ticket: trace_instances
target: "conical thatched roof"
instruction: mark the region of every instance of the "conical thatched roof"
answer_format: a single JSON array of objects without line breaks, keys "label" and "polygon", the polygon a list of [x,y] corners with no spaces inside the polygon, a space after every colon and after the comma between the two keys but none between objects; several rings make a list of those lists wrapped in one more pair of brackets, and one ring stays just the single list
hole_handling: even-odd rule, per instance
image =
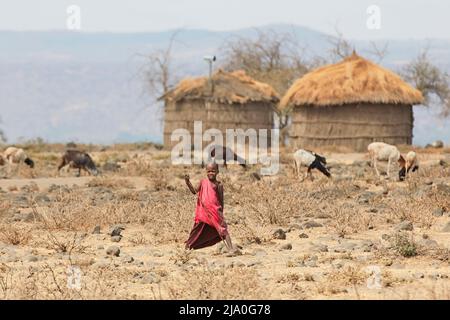
[{"label": "conical thatched roof", "polygon": [[420,91],[415,89],[405,82],[396,74],[359,56],[355,52],[350,56],[338,63],[319,68],[305,75],[294,83],[282,99],[280,103],[280,108],[309,105],[316,106],[333,106],[356,103],[389,104],[415,105],[423,103],[423,97]]},{"label": "conical thatched roof", "polygon": [[226,72],[222,70],[218,70],[212,77],[214,88],[212,91],[209,77],[188,78],[181,81],[176,87],[165,94],[162,98],[172,101],[190,100],[197,99],[208,99],[216,102],[227,103],[235,103],[244,104],[251,101],[260,102],[279,102],[279,96],[275,90],[269,85],[255,80],[250,77],[243,71]]}]

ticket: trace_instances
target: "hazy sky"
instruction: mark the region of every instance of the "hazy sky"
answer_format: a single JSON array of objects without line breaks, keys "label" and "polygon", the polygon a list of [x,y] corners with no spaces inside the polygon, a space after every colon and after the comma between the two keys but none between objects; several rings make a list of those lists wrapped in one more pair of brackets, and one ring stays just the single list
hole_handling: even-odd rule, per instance
[{"label": "hazy sky", "polygon": [[[192,0],[188,1],[174,0],[43,0],[36,1],[23,0],[0,0],[0,30],[46,30],[65,29],[67,17],[66,9],[70,5],[78,5],[81,9],[81,31],[111,31],[118,32],[145,31],[158,31],[177,28],[204,28],[214,30],[227,30],[276,23],[285,23],[301,25],[333,34],[336,24],[346,37],[357,39],[392,38],[449,38],[450,21],[448,17],[450,10],[450,1],[444,0],[309,0]],[[368,29],[367,24],[368,15],[367,8],[372,5],[377,5],[380,10],[380,29]]]}]

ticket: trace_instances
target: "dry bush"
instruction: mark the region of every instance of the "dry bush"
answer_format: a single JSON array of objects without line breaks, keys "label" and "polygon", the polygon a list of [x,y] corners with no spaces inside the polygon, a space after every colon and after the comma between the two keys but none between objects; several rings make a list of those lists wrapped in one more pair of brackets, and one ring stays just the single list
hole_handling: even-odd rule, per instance
[{"label": "dry bush", "polygon": [[445,209],[450,208],[450,202],[449,197],[446,197],[437,193],[432,193],[425,196],[417,197],[410,193],[410,196],[399,198],[392,198],[385,201],[388,206],[388,215],[392,221],[400,222],[407,220],[412,222],[416,225],[427,229],[431,228],[436,222],[436,217],[433,216],[433,211],[437,208]]},{"label": "dry bush", "polygon": [[1,199],[0,202],[0,218],[2,218],[6,216],[10,211],[12,207],[12,205],[10,201],[5,200]]},{"label": "dry bush", "polygon": [[368,230],[373,223],[371,217],[357,208],[346,206],[340,205],[336,205],[330,208],[331,212],[331,220],[329,226],[334,229],[338,236],[344,238],[346,235],[353,234],[363,231]]},{"label": "dry bush", "polygon": [[446,301],[450,300],[450,285],[448,281],[445,283],[435,283],[431,286],[426,287],[426,289],[428,293],[428,299],[431,300],[446,300]]},{"label": "dry bush", "polygon": [[146,238],[142,232],[138,232],[138,233],[132,236],[128,237],[128,241],[133,244],[136,245],[144,245],[149,244],[149,240],[147,239]]},{"label": "dry bush", "polygon": [[183,265],[187,263],[193,259],[193,253],[191,250],[187,250],[183,248],[177,248],[177,249],[174,255],[169,258],[169,261],[173,261],[174,264]]},{"label": "dry bush", "polygon": [[268,224],[274,224],[281,225],[289,223],[289,218],[298,214],[299,206],[298,204],[299,198],[294,190],[287,191],[286,189],[280,186],[273,185],[271,186],[264,182],[255,184],[243,186],[241,190],[236,194],[231,196],[241,207],[243,212],[246,212],[246,216],[257,220],[257,224],[267,225]]},{"label": "dry bush", "polygon": [[103,269],[99,270],[92,270],[85,268],[81,270],[80,288],[72,287],[68,286],[71,266],[64,263],[54,265],[46,264],[39,268],[35,268],[31,267],[15,275],[12,288],[9,292],[8,299],[24,299],[28,300],[33,299],[71,300],[98,299],[129,299],[134,298],[127,292],[126,288],[120,288],[120,283],[128,284],[132,279],[133,273],[128,271]]},{"label": "dry bush", "polygon": [[2,263],[0,265],[0,288],[2,296],[2,299],[8,299],[13,286],[13,281],[14,269],[6,264]]},{"label": "dry bush", "polygon": [[326,280],[319,285],[318,288],[319,293],[328,294],[337,294],[347,292],[347,288],[351,287],[354,289],[357,299],[361,298],[357,287],[367,282],[369,275],[363,271],[361,267],[357,266],[348,266],[341,269],[332,271],[329,275],[328,273]]},{"label": "dry bush", "polygon": [[83,244],[83,237],[80,237],[75,231],[72,235],[68,234],[65,234],[61,236],[58,236],[48,231],[47,236],[47,240],[45,245],[47,249],[53,250],[59,253],[68,253],[69,255],[75,252],[79,253],[83,253],[86,248]]},{"label": "dry bush", "polygon": [[398,232],[400,233],[395,233],[390,239],[392,249],[399,255],[405,257],[412,257],[417,255],[418,253],[418,247],[414,239],[412,234],[410,235],[405,232]]},{"label": "dry bush", "polygon": [[119,172],[121,175],[130,176],[143,176],[154,177],[154,175],[161,171],[161,168],[156,168],[154,163],[152,163],[151,159],[147,157],[139,157],[134,159],[129,160],[126,164],[124,164]]},{"label": "dry bush", "polygon": [[268,292],[267,287],[263,286],[255,270],[243,268],[228,269],[210,270],[206,269],[200,270],[193,270],[188,273],[183,273],[181,279],[173,279],[168,285],[168,289],[169,299],[188,299],[201,300],[210,299],[214,300],[245,299],[268,299]]},{"label": "dry bush", "polygon": [[35,215],[39,217],[40,227],[50,230],[85,231],[89,231],[94,227],[98,225],[108,225],[133,222],[140,222],[144,216],[143,209],[138,201],[119,201],[121,200],[105,201],[102,205],[97,205],[89,198],[82,194],[74,193],[62,194],[47,207],[33,208]]},{"label": "dry bush", "polygon": [[0,240],[3,242],[14,245],[27,245],[32,238],[31,233],[30,234],[31,229],[27,227],[19,226],[17,223],[12,225],[4,225],[0,226]]},{"label": "dry bush", "polygon": [[172,195],[157,199],[154,198],[150,200],[147,210],[148,210],[148,214],[146,224],[146,228],[152,236],[152,243],[179,243],[186,240],[192,227],[195,213],[195,199],[189,194],[183,193],[185,194]]},{"label": "dry bush", "polygon": [[134,184],[130,181],[126,179],[122,179],[107,177],[95,177],[87,183],[87,186],[92,188],[93,187],[101,187],[111,189],[131,189],[135,188]]},{"label": "dry bush", "polygon": [[269,226],[265,226],[248,222],[248,219],[245,219],[242,223],[235,226],[235,230],[232,236],[248,244],[254,243],[259,244],[270,242],[272,239],[271,229]]}]

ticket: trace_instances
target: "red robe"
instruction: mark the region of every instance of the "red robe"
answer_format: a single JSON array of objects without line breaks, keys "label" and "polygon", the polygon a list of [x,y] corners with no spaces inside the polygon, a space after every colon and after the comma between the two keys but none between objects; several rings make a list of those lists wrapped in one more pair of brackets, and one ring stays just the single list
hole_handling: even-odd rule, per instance
[{"label": "red robe", "polygon": [[201,179],[200,185],[195,213],[195,221],[194,226],[186,243],[186,247],[190,249],[198,249],[213,245],[219,242],[228,235],[227,226],[223,217],[223,207],[219,198],[218,186],[207,179]]}]

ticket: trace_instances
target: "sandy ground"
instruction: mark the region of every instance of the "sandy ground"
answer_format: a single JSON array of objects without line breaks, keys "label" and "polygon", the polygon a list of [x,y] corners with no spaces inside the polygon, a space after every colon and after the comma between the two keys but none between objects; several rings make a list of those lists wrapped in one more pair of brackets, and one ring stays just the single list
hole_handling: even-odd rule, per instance
[{"label": "sandy ground", "polygon": [[[132,298],[143,299],[234,299],[450,299],[449,265],[450,233],[450,170],[442,164],[450,159],[448,154],[421,154],[421,172],[408,182],[398,182],[396,178],[377,180],[362,154],[345,154],[331,153],[327,157],[334,178],[330,182],[315,172],[315,181],[300,182],[294,179],[289,161],[284,162],[280,176],[252,179],[254,171],[244,171],[237,167],[222,170],[220,177],[224,180],[226,202],[225,213],[230,232],[241,254],[229,255],[222,244],[195,251],[184,251],[183,244],[192,225],[195,196],[189,194],[182,178],[188,172],[196,183],[204,174],[200,168],[172,168],[160,159],[150,162],[157,169],[140,176],[130,175],[131,169],[121,169],[117,172],[105,172],[102,178],[87,176],[45,177],[46,170],[37,171],[37,178],[29,179],[18,176],[0,180],[1,217],[0,242],[0,294],[4,298],[35,299]],[[412,251],[407,244],[393,243],[397,234],[405,234],[415,247]],[[268,221],[272,209],[284,218],[277,221]],[[256,200],[243,200],[252,190],[261,194]],[[397,252],[400,247],[404,252],[417,251],[413,256]],[[120,236],[112,237],[111,232],[115,229]],[[290,199],[301,204],[287,204]],[[263,206],[272,208],[263,212]]]}]

